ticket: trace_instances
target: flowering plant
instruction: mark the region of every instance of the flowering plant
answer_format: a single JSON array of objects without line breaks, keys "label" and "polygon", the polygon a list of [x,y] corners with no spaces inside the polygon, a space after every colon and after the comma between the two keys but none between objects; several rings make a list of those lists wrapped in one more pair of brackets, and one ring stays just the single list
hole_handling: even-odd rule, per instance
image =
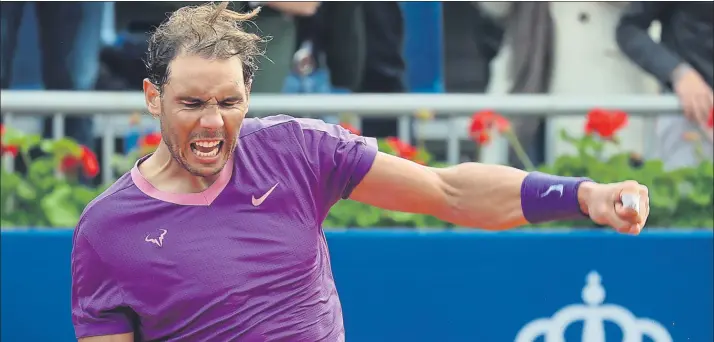
[{"label": "flowering plant", "polygon": [[[698,166],[668,171],[660,160],[644,160],[639,156],[621,149],[616,133],[628,124],[628,116],[626,112],[601,109],[593,109],[588,113],[584,129],[585,135],[579,138],[574,137],[564,130],[560,132],[561,139],[575,147],[577,152],[575,155],[562,155],[551,165],[543,165],[536,169],[542,172],[566,176],[585,176],[602,183],[620,182],[624,179],[634,179],[650,188],[650,215],[647,226],[663,227],[714,228],[714,165],[703,157]],[[472,136],[477,144],[485,144],[489,141],[481,136],[490,133],[477,130],[482,126],[472,123],[471,129]],[[539,226],[582,227],[596,224],[578,221],[544,224]],[[605,157],[604,151],[608,145],[620,151],[609,157]],[[472,122],[495,115],[481,112],[474,115]],[[532,165],[525,154],[517,153],[524,165]],[[521,144],[512,136],[512,147],[517,150]],[[497,132],[511,133],[507,130],[496,129]],[[694,144],[702,142],[692,138]],[[503,122],[499,127],[508,127]],[[507,121],[500,116],[498,120]]]},{"label": "flowering plant", "polygon": [[[103,191],[105,187],[89,188],[79,183],[80,175],[90,179],[96,177],[100,170],[96,155],[89,148],[80,145],[69,139],[42,139],[39,135],[27,134],[0,126],[1,140],[1,148],[4,162],[0,175],[0,223],[3,228],[14,227],[72,227],[76,224],[82,211],[86,205]],[[16,157],[22,160],[27,170],[24,174],[12,171],[8,164]],[[42,152],[39,156],[35,156],[38,149]]]},{"label": "flowering plant", "polygon": [[[714,164],[704,160],[699,166],[666,172],[660,160],[643,161],[630,153],[622,152],[606,158],[603,152],[607,145],[620,146],[616,133],[627,124],[628,118],[625,112],[596,109],[588,113],[584,137],[576,138],[563,131],[560,138],[576,147],[577,154],[560,156],[553,165],[539,166],[539,171],[567,176],[587,176],[599,182],[615,182],[625,179],[636,179],[650,188],[651,210],[648,226],[667,227],[702,227],[711,229],[714,225],[712,204],[714,191]],[[75,225],[83,208],[106,188],[93,189],[80,185],[77,179],[80,173],[93,178],[100,171],[93,151],[68,139],[44,140],[36,135],[26,135],[8,129],[2,131],[2,154],[10,158],[18,156],[29,166],[25,175],[1,169],[0,209],[2,227],[71,227]],[[370,227],[446,228],[452,226],[431,216],[384,210],[354,201],[338,201],[330,211],[324,223],[325,228]],[[490,143],[494,134],[503,134],[528,168],[535,169],[511,129],[511,125],[506,118],[492,111],[475,113],[468,128],[471,136],[478,145]],[[447,166],[442,163],[436,163],[425,149],[391,137],[378,141],[380,151],[413,161],[420,164],[436,167]],[[120,174],[128,171],[138,158],[154,151],[162,139],[158,132],[141,137],[139,148],[124,156],[116,156],[114,166]],[[586,221],[578,222],[559,222],[543,226],[582,227],[589,225]],[[45,152],[43,156],[32,158],[30,151],[38,148]],[[355,134],[361,133],[348,123],[342,125]]]}]

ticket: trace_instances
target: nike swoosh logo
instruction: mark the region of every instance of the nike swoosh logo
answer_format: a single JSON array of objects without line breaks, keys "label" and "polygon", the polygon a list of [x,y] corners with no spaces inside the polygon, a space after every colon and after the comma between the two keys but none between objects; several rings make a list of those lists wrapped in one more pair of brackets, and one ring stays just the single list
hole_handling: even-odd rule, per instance
[{"label": "nike swoosh logo", "polygon": [[277,187],[279,183],[276,183],[273,187],[268,190],[264,195],[256,199],[255,196],[252,196],[252,205],[256,207],[261,205],[265,200],[274,190]]},{"label": "nike swoosh logo", "polygon": [[563,184],[556,184],[558,185],[553,185],[548,188],[546,192],[541,195],[540,197],[543,198],[550,194],[551,192],[555,191],[559,193],[559,197],[562,197],[563,195]]}]

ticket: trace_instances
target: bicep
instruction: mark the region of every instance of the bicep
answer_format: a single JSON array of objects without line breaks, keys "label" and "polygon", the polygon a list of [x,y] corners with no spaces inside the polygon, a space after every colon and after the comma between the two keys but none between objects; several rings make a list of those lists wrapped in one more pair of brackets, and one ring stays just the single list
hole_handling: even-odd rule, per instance
[{"label": "bicep", "polygon": [[78,342],[134,342],[134,333],[126,333],[124,334],[118,334],[112,335],[98,336],[82,338],[78,339]]},{"label": "bicep", "polygon": [[443,210],[448,203],[448,188],[442,181],[435,169],[384,153],[378,153],[369,171],[351,194],[350,199],[385,209],[406,212],[435,215]]}]

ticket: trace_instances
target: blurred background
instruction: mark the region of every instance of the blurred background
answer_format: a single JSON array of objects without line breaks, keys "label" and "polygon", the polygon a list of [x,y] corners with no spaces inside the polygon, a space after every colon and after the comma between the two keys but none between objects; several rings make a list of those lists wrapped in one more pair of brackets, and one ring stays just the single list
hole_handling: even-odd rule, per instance
[{"label": "blurred background", "polygon": [[[597,323],[609,341],[621,340],[629,331],[654,341],[712,341],[713,297],[714,168],[712,164],[712,85],[714,81],[714,2],[340,2],[270,2],[231,2],[233,10],[246,10],[262,5],[261,15],[247,29],[270,38],[254,82],[250,116],[284,114],[319,118],[380,140],[380,150],[427,165],[444,166],[466,161],[494,163],[570,176],[585,176],[604,183],[634,178],[651,189],[650,231],[635,239],[611,234],[588,222],[567,222],[529,227],[512,233],[465,232],[433,217],[385,211],[342,200],[324,221],[351,341],[536,341],[545,334],[547,323],[525,328],[529,321],[555,314],[563,306],[580,303],[595,311],[603,301],[585,294],[607,289],[608,299],[638,317],[651,317],[659,328],[646,328],[631,322]],[[148,34],[173,10],[200,2],[49,2],[1,2],[2,164],[0,202],[2,233],[2,341],[72,341],[68,302],[68,275],[71,232],[85,206],[159,143],[158,123],[146,113],[141,87]],[[561,328],[569,341],[591,341],[583,323]],[[39,315],[48,328],[27,332],[31,321],[35,327]]]}]

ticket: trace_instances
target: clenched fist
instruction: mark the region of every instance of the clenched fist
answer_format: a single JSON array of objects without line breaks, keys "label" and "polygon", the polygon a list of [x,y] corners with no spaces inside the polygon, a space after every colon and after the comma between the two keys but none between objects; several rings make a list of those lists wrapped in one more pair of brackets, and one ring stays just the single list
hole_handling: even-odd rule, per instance
[{"label": "clenched fist", "polygon": [[585,182],[580,185],[578,192],[578,199],[582,210],[596,223],[609,226],[621,233],[637,235],[644,226],[649,214],[649,199],[648,188],[635,181],[627,181],[619,183],[599,184],[592,182]]}]

